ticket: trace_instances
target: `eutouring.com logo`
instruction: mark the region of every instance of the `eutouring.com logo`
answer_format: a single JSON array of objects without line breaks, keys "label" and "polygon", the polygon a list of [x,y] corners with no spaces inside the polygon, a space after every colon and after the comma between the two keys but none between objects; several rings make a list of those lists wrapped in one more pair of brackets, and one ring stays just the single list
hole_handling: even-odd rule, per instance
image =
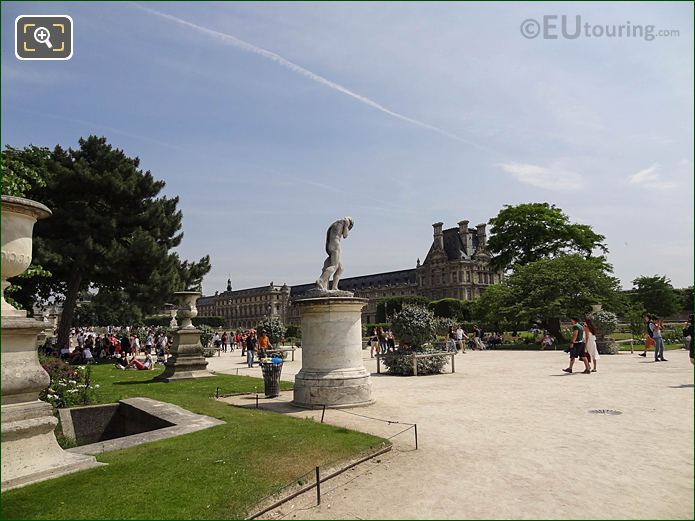
[{"label": "eutouring.com logo", "polygon": [[545,15],[538,19],[530,18],[523,21],[520,26],[520,31],[523,36],[528,39],[540,38],[545,39],[567,39],[571,40],[582,38],[628,38],[641,39],[645,41],[652,41],[659,37],[680,37],[680,30],[658,29],[653,25],[632,24],[629,20],[621,24],[593,24],[582,20],[581,15],[570,16],[566,15]]}]

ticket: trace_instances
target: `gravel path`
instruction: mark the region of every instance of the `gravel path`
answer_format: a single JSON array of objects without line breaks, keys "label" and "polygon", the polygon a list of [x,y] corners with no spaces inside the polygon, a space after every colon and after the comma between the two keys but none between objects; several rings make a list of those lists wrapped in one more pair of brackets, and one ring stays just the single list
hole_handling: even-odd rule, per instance
[{"label": "gravel path", "polygon": [[[564,375],[567,355],[561,352],[505,352],[485,351],[456,356],[456,373],[413,378],[376,375],[376,366],[365,351],[365,364],[373,373],[373,392],[377,404],[348,412],[418,424],[420,450],[414,451],[412,430],[393,439],[395,451],[348,472],[323,486],[323,504],[316,508],[311,493],[296,499],[265,518],[340,519],[552,518],[557,519],[693,519],[693,434],[693,370],[685,351],[667,351],[669,362],[659,363],[630,354],[601,357],[597,373]],[[327,422],[387,437],[398,432],[403,426],[379,422],[337,410],[326,411]],[[211,359],[210,369],[221,372],[260,375],[259,369],[244,370],[238,352]],[[290,415],[320,417],[320,412],[297,410],[287,406],[291,392],[276,400],[261,400],[261,405]],[[286,362],[282,378],[291,380],[301,366],[300,350],[296,362]],[[618,415],[592,414],[595,409],[621,411]]]}]

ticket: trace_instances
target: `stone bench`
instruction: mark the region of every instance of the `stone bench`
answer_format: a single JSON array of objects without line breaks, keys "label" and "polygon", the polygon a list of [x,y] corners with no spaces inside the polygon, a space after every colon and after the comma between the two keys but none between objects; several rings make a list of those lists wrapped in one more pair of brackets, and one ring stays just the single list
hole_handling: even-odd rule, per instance
[{"label": "stone bench", "polygon": [[291,361],[295,361],[295,352],[297,348],[294,346],[290,347],[286,347],[272,348],[268,349],[269,352],[281,352],[283,353],[290,352],[292,353],[291,357]]},{"label": "stone bench", "polygon": [[[433,353],[426,353],[411,355],[406,356],[412,356],[413,360],[413,375],[418,377],[417,364],[418,359],[438,357],[443,356],[447,356],[451,358],[451,372],[455,374],[455,357],[456,353],[452,352],[437,352]],[[380,368],[381,364],[381,358],[385,356],[385,354],[376,354],[377,366],[377,374],[381,374]]]}]

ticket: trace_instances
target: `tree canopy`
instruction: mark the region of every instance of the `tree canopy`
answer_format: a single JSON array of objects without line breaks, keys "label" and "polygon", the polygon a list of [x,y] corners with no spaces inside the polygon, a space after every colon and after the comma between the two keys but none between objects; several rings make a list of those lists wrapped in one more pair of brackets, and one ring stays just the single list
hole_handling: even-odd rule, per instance
[{"label": "tree canopy", "polygon": [[669,279],[664,276],[655,275],[653,276],[641,276],[632,281],[633,287],[631,294],[632,299],[643,307],[647,312],[656,314],[662,317],[672,316],[683,308],[681,298],[674,289]]},{"label": "tree canopy", "polygon": [[[208,255],[193,263],[182,261],[172,249],[180,244],[182,214],[177,208],[179,198],[159,195],[166,183],[155,179],[150,172],[139,169],[140,161],[109,145],[104,137],[90,136],[79,141],[79,148],[65,150],[58,145],[50,152],[32,147],[19,151],[8,148],[5,152],[13,159],[12,170],[30,186],[25,195],[47,205],[54,212],[51,218],[37,222],[34,231],[34,259],[51,273],[51,277],[35,278],[23,283],[27,295],[65,299],[58,334],[60,344],[65,342],[72,323],[78,296],[88,290],[99,295],[97,305],[102,306],[131,307],[132,317],[150,313],[171,298],[172,291],[199,286],[210,267]],[[42,182],[31,183],[31,170],[41,173]]]},{"label": "tree canopy", "polygon": [[562,254],[578,254],[587,258],[591,257],[593,251],[597,249],[604,253],[608,252],[604,242],[605,237],[593,231],[590,225],[571,223],[568,216],[558,207],[544,203],[527,203],[514,206],[507,205],[494,217],[488,222],[492,227],[487,246],[493,257],[491,263],[495,269],[510,269],[517,265],[525,265],[543,259],[552,258]]},{"label": "tree canopy", "polygon": [[476,313],[483,313],[485,318],[492,322],[495,316],[511,323],[526,324],[538,322],[558,338],[562,338],[560,327],[560,320],[574,316],[583,317],[590,311],[592,304],[601,303],[609,310],[618,304],[619,280],[610,275],[611,267],[601,258],[585,258],[579,254],[561,256],[551,259],[544,259],[522,266],[517,266],[512,274],[504,279],[501,284],[488,287],[481,297],[481,302],[476,304]]},{"label": "tree canopy", "polygon": [[428,308],[434,313],[435,317],[450,318],[461,321],[465,321],[471,319],[471,302],[464,300],[452,298],[445,298],[439,300],[433,301],[428,304]]},{"label": "tree canopy", "polygon": [[421,296],[399,296],[395,297],[389,297],[382,300],[378,303],[375,316],[375,323],[386,323],[392,316],[401,311],[404,305],[414,305],[426,307],[430,301],[428,298]]}]

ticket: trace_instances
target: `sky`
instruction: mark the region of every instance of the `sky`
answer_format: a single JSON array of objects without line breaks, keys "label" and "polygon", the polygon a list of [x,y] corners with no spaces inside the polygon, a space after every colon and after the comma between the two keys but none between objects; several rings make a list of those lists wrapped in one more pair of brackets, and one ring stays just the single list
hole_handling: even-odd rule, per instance
[{"label": "sky", "polygon": [[[163,193],[180,196],[184,238],[178,250],[183,259],[211,255],[212,269],[202,284],[205,295],[224,290],[230,275],[235,289],[285,283],[290,285],[315,281],[322,269],[326,228],[339,217],[352,216],[356,224],[343,246],[344,277],[410,268],[425,257],[432,241],[432,223],[442,221],[447,229],[466,218],[473,225],[489,221],[505,205],[544,201],[559,206],[576,222],[587,224],[606,237],[610,260],[625,289],[640,275],[666,274],[677,288],[693,285],[693,3],[409,3],[41,2],[1,3],[2,144],[76,147],[80,136],[103,135],[167,184]],[[74,54],[69,61],[19,61],[14,55],[14,20],[21,14],[69,14],[74,22]],[[678,31],[677,35],[606,37],[616,25],[655,27],[654,31]],[[582,31],[577,38],[565,38],[555,27],[566,14],[570,36],[578,15]],[[527,37],[536,22],[555,38]]]}]

